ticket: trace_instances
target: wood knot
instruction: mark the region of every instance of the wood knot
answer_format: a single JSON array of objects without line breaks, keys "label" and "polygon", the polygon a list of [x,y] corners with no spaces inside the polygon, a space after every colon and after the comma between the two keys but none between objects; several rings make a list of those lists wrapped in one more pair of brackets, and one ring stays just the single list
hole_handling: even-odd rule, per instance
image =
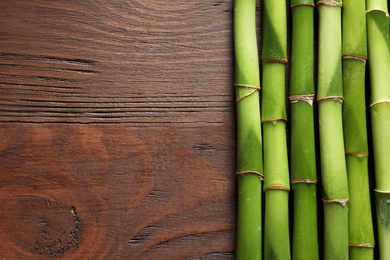
[{"label": "wood knot", "polygon": [[[33,196],[14,196],[1,201],[4,209],[0,215],[1,219],[6,220],[1,222],[0,227],[7,236],[5,243],[10,243],[21,246],[24,249],[36,254],[52,258],[61,256],[71,250],[77,250],[80,242],[81,228],[81,224],[78,216],[75,207],[67,204],[63,202],[43,197]],[[24,233],[15,232],[15,226],[23,226]]]}]

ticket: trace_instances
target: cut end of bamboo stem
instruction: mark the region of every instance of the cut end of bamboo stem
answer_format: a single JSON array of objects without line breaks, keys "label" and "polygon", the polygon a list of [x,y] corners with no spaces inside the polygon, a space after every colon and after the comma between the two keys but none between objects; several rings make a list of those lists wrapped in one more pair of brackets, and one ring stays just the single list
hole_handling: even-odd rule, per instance
[{"label": "cut end of bamboo stem", "polygon": [[260,172],[255,170],[244,170],[242,171],[238,171],[237,170],[236,175],[251,174],[254,174],[258,176],[260,176],[258,177],[262,180],[264,180],[264,176],[263,173]]},{"label": "cut end of bamboo stem", "polygon": [[323,199],[323,202],[324,204],[337,203],[344,207],[345,207],[349,200],[349,198],[345,198],[347,199],[339,199],[327,200]]}]

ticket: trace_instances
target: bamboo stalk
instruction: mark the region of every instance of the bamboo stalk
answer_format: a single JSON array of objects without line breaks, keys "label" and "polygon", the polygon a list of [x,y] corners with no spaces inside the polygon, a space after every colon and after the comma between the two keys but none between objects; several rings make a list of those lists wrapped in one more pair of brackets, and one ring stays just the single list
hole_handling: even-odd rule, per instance
[{"label": "bamboo stalk", "polygon": [[374,242],[373,225],[372,221],[368,174],[368,147],[366,126],[365,89],[365,79],[366,61],[367,57],[365,0],[344,0],[343,5],[343,86],[344,94],[343,117],[345,149],[349,191],[349,252],[351,260],[374,259]]},{"label": "bamboo stalk", "polygon": [[262,222],[261,213],[261,183],[263,167],[262,156],[262,149],[260,107],[259,98],[260,78],[258,59],[256,32],[256,0],[235,0],[234,5],[234,41],[235,63],[235,77],[237,120],[237,166],[238,200],[236,255],[237,259],[261,259],[261,246],[262,242],[261,237],[261,226]]},{"label": "bamboo stalk", "polygon": [[341,8],[342,4],[341,0],[326,0],[317,2],[318,11],[319,17],[318,63],[318,88],[317,93],[319,128],[320,154],[323,192],[324,216],[324,259],[349,259],[348,234],[348,202],[349,196],[345,157],[344,152],[344,144],[342,120],[343,84],[342,83],[342,49],[341,26]]},{"label": "bamboo stalk", "polygon": [[292,238],[293,242],[292,253],[293,259],[309,259],[314,260],[319,258],[318,245],[317,210],[317,176],[316,165],[314,119],[313,101],[315,93],[314,76],[314,0],[291,0],[292,18],[292,45],[290,89],[291,127],[291,150],[290,155],[291,167],[291,181],[293,189],[293,234]]},{"label": "bamboo stalk", "polygon": [[371,103],[370,107],[374,160],[376,189],[375,193],[379,250],[380,259],[390,259],[390,177],[389,173],[390,165],[390,76],[390,48],[389,23],[388,4],[386,0],[367,0],[367,17],[368,51],[371,92]]},{"label": "bamboo stalk", "polygon": [[287,61],[287,40],[286,1],[280,0],[263,0],[262,41],[262,119],[264,148],[264,172],[265,180],[264,184],[265,198],[264,248],[264,259],[290,259],[289,222],[289,211],[288,204],[290,187],[286,138],[285,69]]}]

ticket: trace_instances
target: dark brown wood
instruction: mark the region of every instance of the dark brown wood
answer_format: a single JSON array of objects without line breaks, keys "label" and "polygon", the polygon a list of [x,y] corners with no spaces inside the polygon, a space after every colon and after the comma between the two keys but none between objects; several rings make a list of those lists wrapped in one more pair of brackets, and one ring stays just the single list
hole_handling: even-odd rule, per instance
[{"label": "dark brown wood", "polygon": [[235,137],[232,44],[232,1],[208,0],[131,1],[115,0],[86,1],[70,0],[47,1],[41,0],[0,1],[0,259],[41,259],[60,257],[64,259],[233,259],[235,239]]}]

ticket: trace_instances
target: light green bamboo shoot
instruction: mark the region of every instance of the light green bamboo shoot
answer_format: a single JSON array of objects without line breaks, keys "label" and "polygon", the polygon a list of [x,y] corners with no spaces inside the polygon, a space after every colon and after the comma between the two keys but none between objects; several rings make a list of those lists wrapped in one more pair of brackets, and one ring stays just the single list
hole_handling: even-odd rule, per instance
[{"label": "light green bamboo shoot", "polygon": [[256,0],[235,0],[234,5],[234,41],[235,63],[235,78],[237,118],[237,169],[238,193],[238,209],[236,255],[238,259],[261,259],[262,252],[261,247],[262,242],[261,237],[262,232],[261,227],[262,222],[261,215],[261,181],[263,168],[262,159],[262,149],[260,107],[259,98],[260,76],[258,58],[256,31]]},{"label": "light green bamboo shoot", "polygon": [[366,61],[367,57],[365,0],[344,0],[343,5],[343,86],[344,94],[343,117],[345,149],[348,179],[349,193],[349,251],[351,260],[356,260],[373,259],[374,255],[374,242],[373,225],[372,221],[368,175],[368,149],[366,125],[365,92],[365,77]]},{"label": "light green bamboo shoot", "polygon": [[320,153],[323,193],[324,215],[324,260],[345,259],[349,259],[348,234],[348,202],[349,198],[344,146],[342,118],[343,87],[342,82],[342,62],[341,7],[342,5],[341,0],[326,0],[317,2],[319,21],[318,60],[318,85],[317,93],[319,128]]},{"label": "light green bamboo shoot", "polygon": [[290,259],[289,222],[289,210],[288,205],[290,185],[289,176],[287,147],[286,142],[286,115],[285,92],[285,69],[287,61],[287,40],[286,1],[282,0],[263,0],[262,33],[262,117],[264,152],[264,169],[265,213],[264,236],[264,258],[275,260],[279,259],[283,260]]},{"label": "light green bamboo shoot", "polygon": [[291,174],[291,181],[293,188],[293,229],[292,236],[293,244],[292,253],[293,259],[307,259],[314,260],[319,258],[318,246],[317,201],[317,180],[316,161],[313,100],[315,92],[314,79],[314,0],[309,1],[305,0],[291,0],[292,18],[292,44],[291,67],[290,90],[291,126],[291,164],[290,168]]},{"label": "light green bamboo shoot", "polygon": [[388,4],[386,0],[367,0],[367,17],[368,53],[368,61],[370,74],[371,96],[370,106],[373,147],[376,189],[375,191],[379,250],[380,259],[390,259],[390,159],[390,48],[389,25]]}]

